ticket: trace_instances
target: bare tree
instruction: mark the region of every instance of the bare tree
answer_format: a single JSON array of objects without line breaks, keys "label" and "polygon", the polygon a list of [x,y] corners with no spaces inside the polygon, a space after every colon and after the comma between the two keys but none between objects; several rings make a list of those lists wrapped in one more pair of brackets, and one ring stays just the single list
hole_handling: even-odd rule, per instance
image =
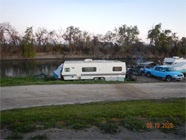
[{"label": "bare tree", "polygon": [[4,33],[5,33],[5,29],[3,24],[1,22],[0,24],[0,43],[1,45],[5,44],[6,41]]},{"label": "bare tree", "polygon": [[79,28],[72,26],[69,27],[67,27],[66,31],[63,35],[64,40],[69,44],[69,46],[71,54],[72,54],[72,53],[75,49],[75,42],[76,44],[79,39],[81,35],[79,34],[81,34],[81,30]]},{"label": "bare tree", "polygon": [[7,41],[9,37],[9,39],[8,43],[10,43],[11,45],[11,43],[17,46],[20,44],[21,40],[21,39],[18,34],[18,33],[14,27],[13,27],[8,23],[2,23],[1,26],[2,31],[2,35],[6,35],[4,36],[6,39]]},{"label": "bare tree", "polygon": [[45,38],[47,33],[47,29],[43,28],[38,28],[35,34],[36,36],[36,38],[39,46],[40,48],[42,44],[43,45],[46,39]]}]

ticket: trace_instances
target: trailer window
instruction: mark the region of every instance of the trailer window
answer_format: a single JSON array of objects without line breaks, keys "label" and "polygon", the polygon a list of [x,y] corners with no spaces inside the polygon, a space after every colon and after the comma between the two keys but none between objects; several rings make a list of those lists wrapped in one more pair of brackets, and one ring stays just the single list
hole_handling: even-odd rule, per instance
[{"label": "trailer window", "polygon": [[122,71],[122,67],[113,67],[113,71]]},{"label": "trailer window", "polygon": [[166,65],[172,65],[174,63],[170,62],[165,62]]},{"label": "trailer window", "polygon": [[70,72],[70,68],[65,68],[65,72]]},{"label": "trailer window", "polygon": [[96,72],[96,67],[83,67],[82,70],[82,72]]}]

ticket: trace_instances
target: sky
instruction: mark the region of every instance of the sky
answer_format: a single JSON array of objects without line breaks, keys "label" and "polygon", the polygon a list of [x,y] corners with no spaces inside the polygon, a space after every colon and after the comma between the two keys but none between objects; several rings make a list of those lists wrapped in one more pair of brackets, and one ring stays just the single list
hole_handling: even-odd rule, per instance
[{"label": "sky", "polygon": [[20,33],[24,33],[27,27],[33,26],[34,30],[36,30],[40,27],[48,28],[46,29],[51,30],[58,30],[62,28],[64,30],[70,26],[79,27],[83,31],[87,31],[94,34],[106,34],[107,31],[113,31],[115,27],[117,28],[123,25],[132,26],[138,25],[137,26],[140,32],[139,37],[144,42],[148,42],[147,37],[147,32],[151,29],[157,24],[162,23],[162,29],[169,29],[178,35],[179,39],[182,37],[186,37],[186,0],[0,0],[0,23],[8,22]]}]

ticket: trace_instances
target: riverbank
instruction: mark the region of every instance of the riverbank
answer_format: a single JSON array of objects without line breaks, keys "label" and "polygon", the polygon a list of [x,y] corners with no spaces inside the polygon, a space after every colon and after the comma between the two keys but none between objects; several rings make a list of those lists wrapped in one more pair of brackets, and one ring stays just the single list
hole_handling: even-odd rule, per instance
[{"label": "riverbank", "polygon": [[36,53],[35,57],[31,58],[26,58],[22,56],[20,56],[14,55],[1,57],[0,60],[26,60],[24,59],[29,60],[44,60],[59,59],[63,59],[61,60],[68,59],[78,59],[93,58],[98,58],[94,56],[88,56],[84,55],[86,56],[74,55],[65,56],[59,53]]},{"label": "riverbank", "polygon": [[125,55],[117,55],[113,56],[109,55],[76,55],[72,54],[74,55],[67,54],[69,55],[64,55],[56,52],[54,53],[36,53],[35,57],[31,58],[26,58],[22,56],[14,55],[10,55],[2,56],[1,55],[0,60],[25,60],[23,59],[32,60],[41,60],[62,59],[62,60],[69,59],[84,59],[88,58],[97,59],[136,59],[143,58],[154,59],[158,59],[163,60],[165,56],[161,55],[163,56],[157,56],[151,55],[145,56],[131,55],[133,56]]}]

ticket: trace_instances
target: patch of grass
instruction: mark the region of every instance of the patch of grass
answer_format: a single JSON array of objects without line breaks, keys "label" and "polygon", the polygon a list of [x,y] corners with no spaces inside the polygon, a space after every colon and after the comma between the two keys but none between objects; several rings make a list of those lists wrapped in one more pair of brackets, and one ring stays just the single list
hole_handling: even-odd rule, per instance
[{"label": "patch of grass", "polygon": [[28,85],[38,85],[55,84],[108,84],[123,83],[127,83],[127,82],[111,81],[107,81],[97,80],[99,81],[93,80],[85,80],[69,81],[56,80],[52,77],[38,78],[35,76],[31,76],[27,77],[10,77],[0,78],[1,87],[2,86],[11,86]]},{"label": "patch of grass", "polygon": [[56,121],[51,120],[51,121],[44,123],[44,129],[53,128],[61,128],[56,122]]},{"label": "patch of grass", "polygon": [[76,123],[71,127],[76,130],[80,130],[84,128],[86,128],[86,124],[84,123],[78,122]]},{"label": "patch of grass", "polygon": [[[175,126],[181,125],[185,122],[184,121],[180,119],[176,118],[162,118],[164,119],[159,119],[158,121],[160,125],[160,131],[164,132],[165,133],[170,133],[177,134],[178,132],[178,128]],[[173,125],[173,127],[168,128],[168,124],[169,124],[172,123]]]},{"label": "patch of grass", "polygon": [[184,124],[186,119],[185,113],[186,107],[185,105],[186,101],[184,97],[179,99],[168,99],[161,101],[154,102],[154,100],[127,101],[113,102],[109,102],[91,103],[85,104],[65,105],[55,106],[37,107],[22,109],[16,109],[1,111],[0,120],[2,127],[6,127],[14,132],[20,132],[24,133],[33,131],[38,129],[37,125],[38,126],[43,126],[44,129],[57,127],[58,128],[66,127],[75,129],[76,130],[82,129],[91,126],[96,126],[107,132],[111,133],[118,132],[117,126],[121,125],[130,129],[133,131],[149,131],[146,127],[146,122],[160,123],[164,123],[169,122],[174,124],[176,130],[176,126]]},{"label": "patch of grass", "polygon": [[146,127],[146,122],[145,121],[140,119],[136,117],[128,117],[126,118],[120,122],[122,126],[123,126],[133,131],[141,132],[144,131],[150,131],[150,129]]},{"label": "patch of grass", "polygon": [[174,126],[173,128],[160,128],[160,131],[166,133],[178,134],[178,130],[177,127]]},{"label": "patch of grass", "polygon": [[18,122],[14,123],[10,125],[9,126],[8,128],[13,131],[16,132],[14,131],[26,133],[27,132],[31,132],[35,130],[37,128],[35,126],[29,123],[16,123]]},{"label": "patch of grass", "polygon": [[121,131],[118,126],[117,124],[107,123],[102,123],[100,126],[101,131],[104,133],[111,133],[109,134],[119,133]]},{"label": "patch of grass", "polygon": [[19,133],[16,132],[14,133],[10,136],[7,137],[6,140],[14,140],[18,139],[19,140],[23,138],[23,135]]},{"label": "patch of grass", "polygon": [[[160,127],[158,129],[163,132],[165,133],[169,133],[178,134],[179,128],[178,126],[182,126],[185,122],[185,119],[183,118],[178,117],[174,117],[170,116],[170,117],[153,118],[149,118],[148,121],[149,122],[150,122],[154,125],[155,125],[156,122],[156,124],[159,123]],[[171,125],[168,124],[172,124],[174,126],[171,128]],[[155,126],[152,126],[154,127],[155,127]],[[170,128],[168,128],[169,126]]]},{"label": "patch of grass", "polygon": [[47,135],[45,134],[41,135],[37,135],[33,137],[29,138],[29,140],[47,140]]}]

